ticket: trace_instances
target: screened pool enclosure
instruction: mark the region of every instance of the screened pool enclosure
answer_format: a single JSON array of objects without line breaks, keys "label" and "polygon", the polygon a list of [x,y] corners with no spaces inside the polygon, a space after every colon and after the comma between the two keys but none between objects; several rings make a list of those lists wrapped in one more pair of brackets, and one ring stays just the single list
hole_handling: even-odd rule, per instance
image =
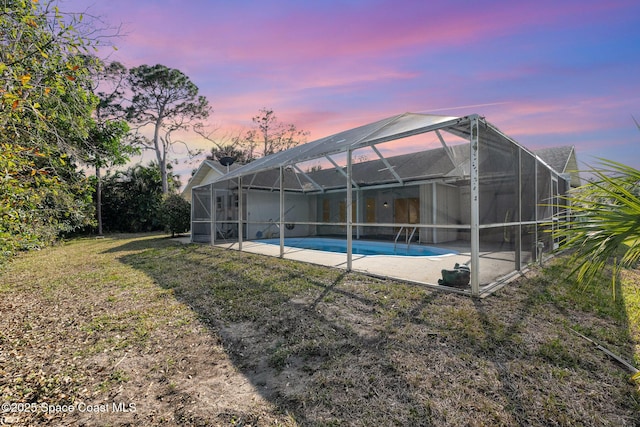
[{"label": "screened pool enclosure", "polygon": [[[333,135],[260,159],[232,171],[212,182],[192,187],[192,241],[320,263],[327,259],[330,265],[406,280],[476,296],[486,294],[529,264],[538,260],[554,247],[551,230],[562,225],[564,212],[559,211],[559,197],[569,189],[572,177],[563,170],[557,170],[541,157],[523,147],[480,116],[450,117],[405,113]],[[290,243],[318,237],[337,239],[344,241],[344,254],[295,248]],[[364,255],[353,252],[354,241],[388,242],[400,255]],[[461,286],[442,281],[442,269],[452,269],[456,263],[470,268],[470,281]],[[444,251],[432,256],[403,256],[402,250],[413,246],[430,246]]]}]

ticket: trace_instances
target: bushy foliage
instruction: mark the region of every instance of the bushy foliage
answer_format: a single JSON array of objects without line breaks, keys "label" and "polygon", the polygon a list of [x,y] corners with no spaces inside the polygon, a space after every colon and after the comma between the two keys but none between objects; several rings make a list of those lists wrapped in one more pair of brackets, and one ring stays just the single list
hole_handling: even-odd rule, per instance
[{"label": "bushy foliage", "polygon": [[[0,181],[0,247],[3,257],[10,255],[16,251],[37,248],[51,243],[62,233],[67,233],[91,224],[92,212],[91,185],[70,166],[65,173],[61,173],[62,165],[69,162],[64,155],[50,153],[46,154],[36,149],[10,143],[1,143],[0,148],[0,169],[4,175]],[[51,172],[53,162],[55,167],[56,173]]]},{"label": "bushy foliage", "polygon": [[[164,230],[164,226],[161,216],[161,208],[163,203],[162,180],[159,167],[155,164],[148,166],[137,165],[129,168],[127,170],[106,176],[103,184],[103,227],[106,232],[143,232]],[[170,174],[170,191],[175,192],[178,186],[174,177]]]},{"label": "bushy foliage", "polygon": [[160,217],[166,231],[170,232],[173,238],[177,234],[188,232],[190,228],[190,220],[191,208],[190,203],[180,196],[176,194],[172,194],[164,196],[160,212]]},{"label": "bushy foliage", "polygon": [[76,167],[75,162],[87,148],[85,142],[92,122],[91,113],[97,102],[90,89],[90,78],[86,59],[81,54],[89,46],[75,27],[79,18],[72,16],[63,16],[52,2],[5,1],[0,4],[0,119],[0,252],[5,256],[19,250],[34,248],[48,244],[61,234],[86,226],[92,222],[93,214],[89,181]]}]

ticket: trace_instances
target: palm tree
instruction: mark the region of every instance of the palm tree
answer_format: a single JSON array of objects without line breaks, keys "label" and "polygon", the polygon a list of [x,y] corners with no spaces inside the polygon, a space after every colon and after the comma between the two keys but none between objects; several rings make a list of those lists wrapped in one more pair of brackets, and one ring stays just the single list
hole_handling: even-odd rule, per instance
[{"label": "palm tree", "polygon": [[558,230],[554,235],[562,241],[560,249],[571,249],[570,260],[573,266],[570,275],[576,278],[578,283],[584,286],[591,285],[608,264],[613,266],[613,276],[612,283],[614,295],[615,291],[616,278],[621,268],[632,268],[636,266],[640,256],[640,170],[610,160],[600,159],[601,168],[590,170],[595,178],[585,185],[576,189],[563,199],[570,207],[572,215],[566,227]]}]

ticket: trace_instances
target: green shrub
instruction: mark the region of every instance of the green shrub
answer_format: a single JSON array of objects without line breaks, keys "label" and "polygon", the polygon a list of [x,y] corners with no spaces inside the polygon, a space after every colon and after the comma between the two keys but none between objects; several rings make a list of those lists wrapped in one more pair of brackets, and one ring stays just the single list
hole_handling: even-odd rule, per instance
[{"label": "green shrub", "polygon": [[171,233],[173,238],[177,234],[183,233],[189,231],[190,227],[190,211],[191,213],[190,203],[177,194],[172,194],[166,196],[163,200],[160,210],[160,215],[161,221],[165,228],[165,230]]}]

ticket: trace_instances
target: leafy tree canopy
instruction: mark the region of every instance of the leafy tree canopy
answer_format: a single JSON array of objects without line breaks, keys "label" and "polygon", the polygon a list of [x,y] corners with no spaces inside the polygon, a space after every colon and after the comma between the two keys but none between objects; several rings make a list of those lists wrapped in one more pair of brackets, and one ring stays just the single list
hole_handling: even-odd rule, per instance
[{"label": "leafy tree canopy", "polygon": [[74,24],[81,22],[81,16],[62,15],[51,3],[13,0],[4,2],[0,16],[0,35],[3,47],[0,51],[0,75],[2,79],[0,111],[0,124],[4,135],[29,142],[33,145],[51,143],[57,144],[61,151],[70,154],[75,154],[84,148],[79,142],[86,138],[91,124],[91,114],[97,103],[97,99],[91,91],[91,78],[85,58],[81,53],[91,46],[89,42],[81,37]]},{"label": "leafy tree canopy", "polygon": [[154,66],[144,65],[134,68],[129,71],[128,83],[133,96],[127,111],[127,119],[132,123],[142,127],[149,125],[153,126],[153,136],[149,138],[141,138],[140,142],[144,149],[154,150],[162,179],[162,189],[164,193],[169,192],[168,173],[167,167],[169,151],[173,145],[180,142],[173,139],[174,132],[182,130],[186,131],[210,115],[210,107],[206,98],[198,95],[198,88],[187,76],[180,71],[159,64]]},{"label": "leafy tree canopy", "polygon": [[87,179],[78,170],[75,163],[86,154],[88,147],[86,142],[93,124],[92,113],[98,101],[91,91],[91,78],[85,53],[96,41],[83,36],[82,15],[63,14],[53,2],[44,1],[6,0],[0,4],[0,121],[0,168],[2,175],[0,198],[2,213],[0,217],[0,249],[5,253],[46,244],[58,235],[88,225],[92,220],[91,188]]},{"label": "leafy tree canopy", "polygon": [[205,134],[203,127],[195,127],[196,132],[214,144],[207,158],[211,160],[219,160],[223,157],[233,157],[238,164],[246,164],[258,158],[288,149],[306,141],[309,132],[298,129],[296,125],[280,122],[273,109],[262,108],[258,114],[252,118],[253,127],[236,135],[219,138],[215,138],[210,134]]},{"label": "leafy tree canopy", "polygon": [[262,108],[257,115],[252,118],[254,124],[254,128],[247,132],[246,139],[250,142],[251,152],[250,157],[263,157],[295,146],[304,141],[309,133],[306,131],[300,130],[293,124],[286,124],[279,121],[273,109]]}]

